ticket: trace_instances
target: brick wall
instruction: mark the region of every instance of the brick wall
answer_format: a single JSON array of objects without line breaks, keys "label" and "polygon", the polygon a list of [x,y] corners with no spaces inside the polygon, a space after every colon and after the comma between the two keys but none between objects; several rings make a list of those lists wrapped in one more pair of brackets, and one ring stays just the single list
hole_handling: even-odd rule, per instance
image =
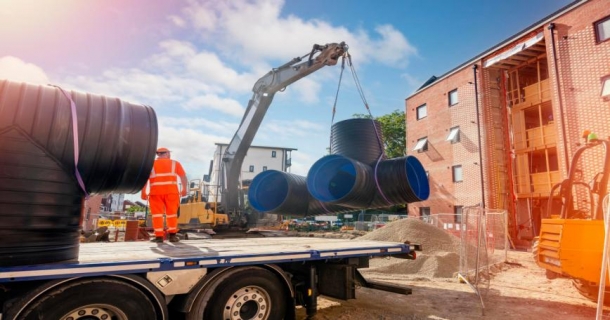
[{"label": "brick wall", "polygon": [[[466,206],[479,204],[481,200],[481,178],[479,164],[477,124],[482,123],[481,132],[485,202],[488,208],[511,209],[510,148],[507,144],[508,123],[502,97],[494,82],[498,75],[485,69],[479,71],[479,104],[481,119],[477,120],[474,94],[472,65],[468,65],[405,100],[408,153],[417,157],[429,173],[431,193],[429,200],[409,205],[409,215],[419,215],[419,207],[430,207],[432,214],[443,213],[453,213],[453,206],[460,205]],[[594,131],[601,137],[610,136],[610,103],[601,99],[601,78],[610,74],[610,40],[599,44],[595,42],[594,22],[610,15],[610,2],[606,0],[592,0],[578,6],[552,21],[556,26],[555,41],[558,62],[560,90],[557,86],[551,34],[547,24],[543,26],[549,69],[554,114],[558,125],[558,151],[562,178],[567,175],[565,159],[572,156],[582,141],[581,133],[585,128]],[[584,167],[591,169],[584,173],[588,175],[600,168],[599,154],[586,157]],[[460,125],[461,142],[452,144],[445,140],[450,128]],[[529,30],[514,41],[497,50],[490,56],[508,49],[539,31]],[[464,181],[453,183],[451,169],[452,165],[462,165]],[[419,153],[412,150],[418,139],[428,136],[428,151]],[[448,107],[448,91],[458,88],[459,104]],[[427,104],[427,118],[417,120],[416,107]],[[562,136],[561,123],[565,124],[566,136]],[[563,117],[560,108],[559,92],[564,112]],[[566,143],[567,155],[563,152]]]},{"label": "brick wall", "polygon": [[[557,54],[557,65],[561,90],[561,102],[563,106],[566,135],[565,139],[568,156],[570,160],[583,141],[581,137],[583,131],[587,129],[598,134],[602,138],[610,137],[610,102],[603,101],[600,95],[601,91],[601,78],[610,74],[610,41],[596,43],[594,22],[610,15],[610,1],[602,0],[589,2],[573,11],[555,20],[555,42]],[[597,148],[591,152],[584,153],[579,169],[583,172],[581,181],[588,183],[596,173],[601,171],[603,165],[602,156],[602,148]],[[577,207],[588,208],[586,194],[580,194],[578,199],[575,203]],[[555,91],[554,98],[555,106],[559,107],[559,92]],[[551,74],[554,86],[556,86],[555,70],[551,68]],[[554,67],[552,58],[550,64]]]},{"label": "brick wall", "polygon": [[[409,215],[419,215],[419,207],[430,207],[431,214],[448,213],[454,213],[454,206],[468,206],[477,204],[481,202],[481,184],[479,163],[477,122],[474,94],[474,74],[472,68],[465,68],[406,100],[407,138],[407,147],[408,153],[417,157],[429,174],[431,193],[430,198],[426,201],[415,203],[409,206]],[[446,141],[450,128],[460,126],[460,141],[455,143]],[[428,136],[428,151],[419,153],[412,150],[419,139]],[[452,166],[461,164],[463,172],[463,182],[453,182]],[[427,107],[427,117],[417,120],[416,108],[425,103]],[[448,93],[455,88],[458,92],[458,103],[450,107]]]}]

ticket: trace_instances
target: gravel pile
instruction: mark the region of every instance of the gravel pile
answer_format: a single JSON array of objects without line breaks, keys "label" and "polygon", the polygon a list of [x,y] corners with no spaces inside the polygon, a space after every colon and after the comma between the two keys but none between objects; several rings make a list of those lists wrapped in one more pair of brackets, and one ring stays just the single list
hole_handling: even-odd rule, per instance
[{"label": "gravel pile", "polygon": [[442,229],[436,227],[417,219],[402,219],[390,223],[383,227],[361,237],[358,239],[369,240],[399,242],[409,241],[410,243],[422,245],[422,251],[417,251],[417,258],[414,260],[406,260],[394,258],[386,259],[374,259],[370,261],[370,269],[361,271],[399,275],[409,275],[418,277],[439,278],[451,278],[459,269],[459,255],[460,239],[446,232]]}]

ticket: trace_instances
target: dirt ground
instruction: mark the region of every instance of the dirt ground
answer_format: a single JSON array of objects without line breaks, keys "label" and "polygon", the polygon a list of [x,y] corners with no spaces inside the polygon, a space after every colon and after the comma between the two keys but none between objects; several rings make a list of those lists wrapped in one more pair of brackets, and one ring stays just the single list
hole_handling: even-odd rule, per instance
[{"label": "dirt ground", "polygon": [[[535,264],[529,252],[510,251],[508,255],[508,261],[492,269],[492,277],[489,283],[489,289],[483,297],[484,309],[479,298],[468,284],[459,282],[456,278],[417,278],[415,274],[411,276],[363,272],[365,278],[408,286],[412,289],[412,295],[402,295],[360,287],[356,291],[357,299],[344,301],[320,297],[318,303],[318,313],[313,319],[377,320],[386,319],[407,319],[411,320],[428,319],[517,319],[521,320],[532,319],[595,319],[596,305],[580,295],[568,279],[560,279],[548,280],[545,276],[545,272]],[[304,310],[299,308],[297,315],[299,320],[307,318]],[[605,309],[603,319],[610,319],[610,309]],[[371,260],[371,268],[380,261]]]}]

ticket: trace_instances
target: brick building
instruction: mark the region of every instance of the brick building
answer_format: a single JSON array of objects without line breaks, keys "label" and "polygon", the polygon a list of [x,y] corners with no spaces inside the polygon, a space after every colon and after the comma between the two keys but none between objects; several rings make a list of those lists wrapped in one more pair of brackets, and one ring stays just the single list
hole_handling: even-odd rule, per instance
[{"label": "brick building", "polygon": [[[407,147],[410,153],[416,156],[428,171],[431,191],[429,200],[409,206],[409,215],[422,215],[446,213],[460,213],[463,207],[480,204],[483,198],[486,208],[507,210],[509,214],[509,233],[515,242],[530,240],[538,232],[540,216],[545,214],[552,186],[566,178],[571,159],[582,142],[582,133],[586,128],[602,137],[610,137],[610,0],[580,0],[572,3],[443,75],[431,78],[405,101],[407,128]],[[601,170],[601,154],[593,154],[583,159],[585,164],[581,169],[581,181],[587,183]],[[588,206],[586,197],[580,195],[576,205]]]}]

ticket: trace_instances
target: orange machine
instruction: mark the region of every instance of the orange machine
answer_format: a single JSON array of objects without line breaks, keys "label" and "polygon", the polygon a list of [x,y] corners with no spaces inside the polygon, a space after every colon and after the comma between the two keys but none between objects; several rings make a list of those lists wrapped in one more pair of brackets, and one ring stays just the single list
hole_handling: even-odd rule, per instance
[{"label": "orange machine", "polygon": [[[604,242],[604,213],[603,202],[608,192],[608,182],[610,174],[610,141],[598,139],[596,135],[585,131],[586,143],[576,151],[571,163],[567,179],[552,188],[549,200],[547,219],[542,219],[540,235],[534,244],[533,252],[538,265],[547,270],[547,277],[551,279],[560,276],[572,278],[577,289],[584,295],[592,300],[596,301],[598,293]],[[592,180],[587,183],[583,181],[582,175],[584,170],[583,166],[590,163],[582,163],[581,157],[585,151],[591,152],[595,159],[603,161],[602,170],[594,175]],[[607,281],[605,302],[610,302],[609,288]],[[597,154],[602,148],[604,153],[602,158]]]},{"label": "orange machine", "polygon": [[216,229],[228,227],[230,223],[228,215],[223,213],[218,213],[216,205],[212,206],[203,195],[203,190],[204,186],[200,180],[193,180],[189,183],[190,187],[189,196],[181,201],[178,222],[178,226],[181,230],[190,229]]}]

